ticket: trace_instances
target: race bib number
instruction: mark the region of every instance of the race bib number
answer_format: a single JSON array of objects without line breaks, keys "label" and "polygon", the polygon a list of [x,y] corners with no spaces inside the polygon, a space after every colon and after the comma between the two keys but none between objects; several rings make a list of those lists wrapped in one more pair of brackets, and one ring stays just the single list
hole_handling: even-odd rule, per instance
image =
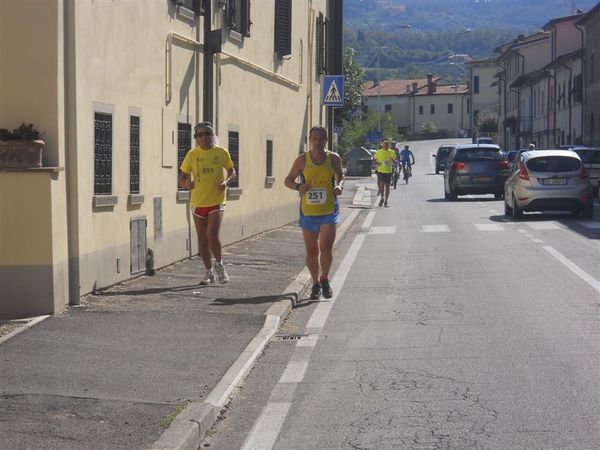
[{"label": "race bib number", "polygon": [[326,189],[322,188],[323,189],[311,189],[306,193],[307,197],[307,203],[312,205],[319,204],[324,204],[326,200],[327,196],[327,194]]}]

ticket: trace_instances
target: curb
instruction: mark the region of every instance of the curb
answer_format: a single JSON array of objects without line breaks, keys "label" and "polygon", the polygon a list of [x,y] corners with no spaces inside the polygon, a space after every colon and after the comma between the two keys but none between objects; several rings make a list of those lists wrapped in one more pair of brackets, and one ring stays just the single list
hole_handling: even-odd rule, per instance
[{"label": "curb", "polygon": [[[229,401],[232,393],[242,379],[246,377],[272,336],[276,333],[286,316],[291,312],[294,301],[287,298],[278,300],[266,312],[265,323],[263,327],[248,345],[203,402],[191,402],[185,408],[173,421],[156,442],[151,446],[149,450],[197,450],[208,431],[215,423],[220,412]],[[283,294],[292,294],[297,300],[311,282],[309,270],[305,267],[286,289]],[[338,228],[334,249],[354,222],[360,211],[355,208]]]},{"label": "curb", "polygon": [[45,315],[41,316],[38,316],[29,320],[30,319],[25,319],[30,321],[11,332],[1,337],[0,338],[0,344],[1,344],[13,337],[41,322],[50,317],[50,315]]}]

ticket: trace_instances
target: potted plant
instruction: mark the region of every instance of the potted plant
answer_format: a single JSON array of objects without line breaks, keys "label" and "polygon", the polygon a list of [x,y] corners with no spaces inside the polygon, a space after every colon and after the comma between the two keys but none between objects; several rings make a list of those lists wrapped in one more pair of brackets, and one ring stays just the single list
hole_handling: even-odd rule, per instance
[{"label": "potted plant", "polygon": [[6,129],[0,129],[0,169],[5,168],[21,168],[42,167],[42,152],[45,145],[44,141],[40,139],[40,134],[31,123],[27,125],[24,122],[20,127],[11,131]]}]

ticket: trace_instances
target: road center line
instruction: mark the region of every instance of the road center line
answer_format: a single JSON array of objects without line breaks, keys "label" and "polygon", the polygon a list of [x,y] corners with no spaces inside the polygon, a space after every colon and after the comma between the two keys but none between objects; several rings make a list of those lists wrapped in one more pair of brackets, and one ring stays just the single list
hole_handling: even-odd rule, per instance
[{"label": "road center line", "polygon": [[579,267],[559,252],[550,246],[544,246],[543,248],[547,251],[553,256],[560,262],[568,268],[579,277],[595,289],[596,291],[600,293],[600,282]]}]

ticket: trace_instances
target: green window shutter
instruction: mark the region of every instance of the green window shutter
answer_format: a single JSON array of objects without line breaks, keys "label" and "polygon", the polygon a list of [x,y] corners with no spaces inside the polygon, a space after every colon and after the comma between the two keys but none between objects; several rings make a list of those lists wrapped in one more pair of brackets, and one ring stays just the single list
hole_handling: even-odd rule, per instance
[{"label": "green window shutter", "polygon": [[291,55],[291,37],[292,15],[292,7],[291,0],[275,0],[275,25],[274,46],[274,50],[278,57],[281,58],[285,56]]}]

